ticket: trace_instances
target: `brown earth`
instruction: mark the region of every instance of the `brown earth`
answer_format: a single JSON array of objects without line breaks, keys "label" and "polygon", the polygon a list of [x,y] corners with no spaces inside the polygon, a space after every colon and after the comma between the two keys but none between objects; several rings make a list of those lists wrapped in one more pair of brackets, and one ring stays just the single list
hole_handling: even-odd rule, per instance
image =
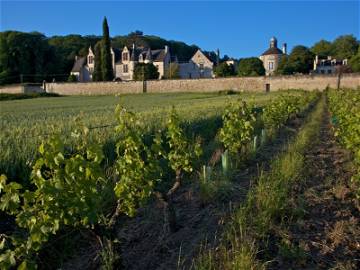
[{"label": "brown earth", "polygon": [[308,178],[306,184],[297,190],[303,194],[296,199],[305,202],[305,215],[289,228],[286,238],[298,249],[295,257],[280,255],[276,258],[273,269],[360,269],[360,226],[359,203],[354,194],[356,188],[350,180],[353,170],[350,154],[341,148],[334,138],[329,119],[329,112],[325,111],[318,141],[311,148],[306,155],[306,162],[308,170]]}]

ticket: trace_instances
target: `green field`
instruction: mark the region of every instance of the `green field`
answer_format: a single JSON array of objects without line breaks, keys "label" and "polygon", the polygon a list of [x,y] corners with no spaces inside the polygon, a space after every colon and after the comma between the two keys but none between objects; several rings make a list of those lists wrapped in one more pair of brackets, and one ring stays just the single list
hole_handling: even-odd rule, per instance
[{"label": "green field", "polygon": [[1,119],[0,126],[1,131],[0,140],[1,155],[0,160],[0,171],[7,174],[12,179],[19,177],[26,177],[36,154],[36,150],[42,139],[52,134],[60,134],[65,141],[70,138],[71,131],[78,126],[76,119],[80,119],[83,124],[89,127],[100,127],[92,129],[92,135],[94,139],[104,142],[114,137],[115,118],[114,111],[117,104],[121,104],[129,110],[142,113],[142,119],[146,119],[146,128],[158,127],[163,124],[172,106],[176,108],[184,121],[191,121],[213,117],[220,116],[225,105],[231,100],[240,98],[260,104],[280,94],[280,92],[268,94],[262,93],[245,93],[233,95],[224,95],[216,93],[191,93],[123,95],[119,96],[74,96],[26,99],[0,102],[0,115]]}]

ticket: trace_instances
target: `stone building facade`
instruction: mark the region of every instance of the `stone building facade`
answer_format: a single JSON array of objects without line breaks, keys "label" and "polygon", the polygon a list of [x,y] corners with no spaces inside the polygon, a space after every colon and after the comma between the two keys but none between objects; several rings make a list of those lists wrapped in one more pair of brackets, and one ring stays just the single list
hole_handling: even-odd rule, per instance
[{"label": "stone building facade", "polygon": [[348,62],[347,59],[336,59],[329,56],[327,58],[323,59],[319,59],[318,55],[317,54],[314,60],[313,73],[322,74],[333,74],[338,72],[342,67],[346,67]]},{"label": "stone building facade", "polygon": [[211,61],[209,59],[201,50],[197,50],[191,59],[186,63],[180,63],[179,66],[179,77],[183,79],[188,79],[209,78],[213,78],[214,76],[213,69],[214,63]]},{"label": "stone building facade", "polygon": [[287,45],[288,44],[284,43],[281,51],[277,46],[277,39],[273,36],[270,40],[270,45],[269,49],[264,52],[259,58],[262,60],[266,73],[267,76],[274,74],[274,73],[278,67],[280,62],[282,58],[283,57],[287,55]]},{"label": "stone building facade", "polygon": [[[158,79],[162,79],[169,72],[170,64],[176,62],[179,66],[179,78],[213,78],[213,64],[205,55],[201,50],[198,50],[188,62],[182,63],[177,63],[177,57],[172,57],[168,46],[166,46],[162,49],[153,50],[149,48],[139,47],[134,45],[130,49],[126,46],[121,50],[111,47],[112,63],[115,79],[119,79],[123,81],[130,81],[134,79],[134,75],[135,65],[138,63],[151,63],[158,69],[159,75]],[[76,57],[74,65],[71,74],[75,75],[80,82],[86,82],[91,81],[95,66],[95,54],[90,46],[87,57]]]}]

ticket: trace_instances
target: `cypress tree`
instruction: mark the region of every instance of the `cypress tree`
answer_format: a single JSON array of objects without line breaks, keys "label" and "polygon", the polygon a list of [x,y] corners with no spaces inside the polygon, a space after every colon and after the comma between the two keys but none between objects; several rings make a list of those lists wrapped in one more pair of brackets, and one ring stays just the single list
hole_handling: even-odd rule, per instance
[{"label": "cypress tree", "polygon": [[109,33],[109,29],[106,17],[105,16],[103,23],[103,29],[102,50],[102,57],[101,61],[102,67],[102,79],[105,81],[110,81],[114,78],[113,71],[112,63],[111,48],[111,43]]},{"label": "cypress tree", "polygon": [[95,60],[94,58],[95,63],[93,75],[93,81],[101,81],[103,80],[102,67],[102,60],[101,62],[102,56],[101,58],[102,50],[102,42],[100,41],[96,43],[94,52],[95,56]]}]

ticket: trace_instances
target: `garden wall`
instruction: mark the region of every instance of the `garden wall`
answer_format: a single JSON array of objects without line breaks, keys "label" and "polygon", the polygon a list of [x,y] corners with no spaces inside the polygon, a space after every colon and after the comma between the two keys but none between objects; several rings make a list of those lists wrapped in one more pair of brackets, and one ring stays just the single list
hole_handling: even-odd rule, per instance
[{"label": "garden wall", "polygon": [[[238,77],[210,79],[164,80],[148,81],[144,83],[140,81],[118,82],[99,82],[77,83],[46,83],[46,92],[57,93],[63,95],[100,95],[132,93],[143,93],[145,88],[147,93],[169,92],[215,92],[223,90],[248,91],[265,91],[267,84],[271,91],[276,91],[284,89],[296,89],[313,90],[317,89],[322,90],[328,86],[332,88],[337,88],[339,79],[337,75],[294,75],[290,76],[256,77]],[[340,87],[355,88],[360,87],[360,73],[354,74],[343,74],[340,81]],[[10,86],[6,88],[0,88],[0,93],[7,92],[12,93],[18,90],[20,86]]]}]

